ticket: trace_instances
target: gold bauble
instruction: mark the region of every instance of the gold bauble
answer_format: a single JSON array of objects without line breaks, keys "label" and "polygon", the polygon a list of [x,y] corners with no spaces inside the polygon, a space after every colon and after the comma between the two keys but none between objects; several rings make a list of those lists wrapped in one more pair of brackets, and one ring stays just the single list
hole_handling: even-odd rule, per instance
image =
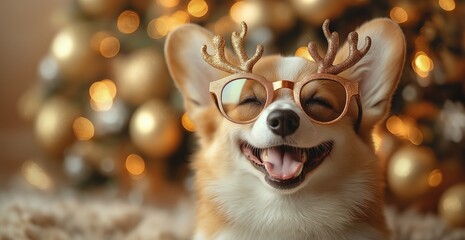
[{"label": "gold bauble", "polygon": [[94,16],[109,16],[117,14],[122,8],[124,6],[125,2],[124,0],[78,0],[78,2],[82,10],[89,15]]},{"label": "gold bauble", "polygon": [[130,138],[134,145],[146,154],[152,157],[164,157],[172,153],[177,147],[181,139],[181,132],[178,119],[173,110],[166,104],[160,101],[154,100],[150,100],[138,108],[132,116],[129,127]]},{"label": "gold bauble", "polygon": [[62,155],[65,148],[73,141],[74,137],[72,125],[74,120],[79,116],[79,110],[73,105],[65,99],[60,97],[56,97],[46,101],[43,105],[38,114],[35,123],[35,134],[41,146],[49,153],[53,155]]},{"label": "gold bauble", "polygon": [[92,47],[92,32],[89,25],[84,24],[86,23],[75,22],[68,25],[61,29],[53,40],[51,47],[51,56],[57,61],[60,72],[66,80],[73,82],[82,82],[91,80],[102,71],[102,58]]},{"label": "gold bauble", "polygon": [[461,183],[453,186],[447,189],[442,196],[440,200],[439,207],[438,206],[439,213],[443,220],[444,220],[450,225],[454,227],[465,227],[465,183]]},{"label": "gold bauble", "polygon": [[434,154],[430,149],[422,147],[412,146],[408,145],[401,148],[395,152],[388,163],[387,174],[387,179],[390,190],[401,200],[412,200],[421,196],[427,192],[430,188],[428,180],[432,171],[436,169],[436,162]]},{"label": "gold bauble", "polygon": [[339,16],[346,8],[350,1],[344,0],[315,0],[311,1],[307,0],[292,0],[292,3],[296,12],[299,16],[299,17],[312,24],[319,25],[326,19],[330,19]]},{"label": "gold bauble", "polygon": [[123,99],[135,105],[139,105],[153,98],[167,98],[172,90],[172,85],[168,78],[168,72],[162,55],[153,49],[142,49],[134,52],[131,55],[117,59],[114,66],[115,80],[119,96]]}]

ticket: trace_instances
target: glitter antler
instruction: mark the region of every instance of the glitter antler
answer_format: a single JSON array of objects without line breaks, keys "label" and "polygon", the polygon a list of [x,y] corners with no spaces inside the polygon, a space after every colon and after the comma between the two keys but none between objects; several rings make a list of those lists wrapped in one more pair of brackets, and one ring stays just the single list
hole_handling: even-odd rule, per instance
[{"label": "glitter antler", "polygon": [[249,59],[245,51],[244,44],[244,39],[247,33],[247,26],[245,22],[242,22],[241,25],[242,30],[241,33],[233,32],[231,37],[232,41],[233,48],[240,61],[240,65],[236,66],[231,63],[226,59],[225,54],[225,41],[223,37],[217,35],[213,37],[213,43],[215,51],[214,55],[207,54],[207,46],[203,45],[201,49],[202,56],[205,61],[212,66],[223,71],[231,73],[251,72],[254,65],[261,57],[263,53],[263,47],[260,43],[257,47],[254,55]]},{"label": "glitter antler", "polygon": [[326,56],[323,59],[318,53],[316,45],[313,41],[309,43],[308,48],[309,53],[318,64],[318,73],[322,73],[337,74],[349,68],[354,65],[362,58],[363,58],[370,48],[371,46],[371,38],[367,36],[365,39],[365,45],[360,51],[357,47],[358,41],[358,36],[357,32],[351,32],[348,36],[349,50],[349,54],[348,58],[341,63],[336,65],[333,65],[339,46],[339,36],[337,32],[330,32],[329,27],[330,22],[327,18],[323,24],[322,28],[328,43],[328,48]]}]

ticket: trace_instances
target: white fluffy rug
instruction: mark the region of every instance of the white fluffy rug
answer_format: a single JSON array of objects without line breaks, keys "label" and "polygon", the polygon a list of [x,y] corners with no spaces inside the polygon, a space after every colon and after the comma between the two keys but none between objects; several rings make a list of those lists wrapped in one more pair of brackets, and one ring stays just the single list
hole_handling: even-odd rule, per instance
[{"label": "white fluffy rug", "polygon": [[[0,192],[0,240],[30,239],[35,240],[102,239],[117,240],[160,239],[164,240],[175,239],[189,239],[189,233],[192,229],[192,223],[191,219],[193,212],[191,203],[186,202],[182,203],[175,209],[162,209],[151,206],[141,206],[121,200],[104,198],[61,197],[38,194],[16,194]],[[387,212],[388,221],[393,231],[393,240],[436,240],[440,239],[449,240],[465,240],[465,229],[448,229],[442,221],[433,215],[424,215],[412,211],[399,213],[389,208]]]}]

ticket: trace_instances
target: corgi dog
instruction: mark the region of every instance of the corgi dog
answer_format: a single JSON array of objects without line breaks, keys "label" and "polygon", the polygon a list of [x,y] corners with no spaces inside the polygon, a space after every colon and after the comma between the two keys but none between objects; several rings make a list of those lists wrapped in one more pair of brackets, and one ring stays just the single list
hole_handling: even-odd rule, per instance
[{"label": "corgi dog", "polygon": [[339,34],[330,31],[328,19],[322,26],[328,42],[327,52],[323,56],[312,41],[307,48],[314,61],[298,57],[263,56],[264,49],[260,44],[250,59],[243,47],[248,26],[242,22],[242,31],[232,33],[232,51],[227,47],[224,39],[195,24],[183,25],[170,33],[166,40],[165,55],[170,73],[182,95],[187,113],[196,126],[199,148],[193,157],[192,166],[195,173],[196,213],[194,239],[252,239],[256,240],[289,239],[388,239],[390,234],[383,215],[383,176],[381,164],[375,155],[371,131],[388,113],[392,96],[400,77],[405,58],[405,41],[403,33],[397,24],[388,19],[375,19],[361,25],[355,32],[351,32],[343,46],[339,50]]}]

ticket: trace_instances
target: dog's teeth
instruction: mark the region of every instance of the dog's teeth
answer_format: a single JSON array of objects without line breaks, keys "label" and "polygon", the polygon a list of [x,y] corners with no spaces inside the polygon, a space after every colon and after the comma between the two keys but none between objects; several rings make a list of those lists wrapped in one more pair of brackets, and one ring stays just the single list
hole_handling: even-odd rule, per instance
[{"label": "dog's teeth", "polygon": [[304,164],[301,164],[299,168],[296,172],[294,176],[294,177],[298,177],[302,172]]},{"label": "dog's teeth", "polygon": [[307,160],[308,155],[306,150],[302,149],[301,153],[301,157],[302,163],[305,163]]},{"label": "dog's teeth", "polygon": [[263,149],[260,157],[263,163],[264,162],[268,160],[268,149],[264,149],[264,151]]}]

